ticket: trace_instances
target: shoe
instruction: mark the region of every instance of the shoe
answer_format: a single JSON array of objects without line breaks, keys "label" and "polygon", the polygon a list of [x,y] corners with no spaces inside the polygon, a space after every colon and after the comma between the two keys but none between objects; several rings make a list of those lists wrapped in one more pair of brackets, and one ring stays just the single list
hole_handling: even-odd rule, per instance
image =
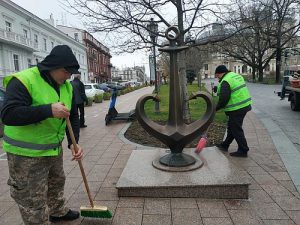
[{"label": "shoe", "polygon": [[52,216],[50,214],[49,219],[49,221],[53,223],[59,222],[62,221],[70,221],[78,219],[79,217],[80,216],[78,211],[76,211],[69,209],[69,210],[66,215],[60,217]]},{"label": "shoe", "polygon": [[216,144],[216,146],[219,150],[224,151],[228,152],[226,151],[228,151],[228,147],[227,147],[222,144]]},{"label": "shoe", "polygon": [[88,126],[86,125],[81,125],[80,128],[86,128]]},{"label": "shoe", "polygon": [[237,152],[234,152],[230,153],[230,156],[237,157],[247,157],[247,152],[235,151]]}]

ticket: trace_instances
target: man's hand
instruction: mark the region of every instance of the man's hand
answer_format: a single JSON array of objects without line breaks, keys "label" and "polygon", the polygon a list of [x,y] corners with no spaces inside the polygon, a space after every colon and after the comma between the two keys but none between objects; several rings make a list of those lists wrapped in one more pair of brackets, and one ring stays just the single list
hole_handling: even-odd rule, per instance
[{"label": "man's hand", "polygon": [[54,103],[51,105],[52,113],[53,117],[56,118],[65,118],[69,117],[70,113],[66,106],[63,106],[65,105],[61,102],[57,102],[59,103]]},{"label": "man's hand", "polygon": [[77,150],[78,150],[76,154],[75,151],[73,144],[71,144],[70,149],[71,147],[72,154],[73,156],[72,161],[75,160],[77,161],[82,159],[83,155],[83,151],[81,147],[77,144]]}]

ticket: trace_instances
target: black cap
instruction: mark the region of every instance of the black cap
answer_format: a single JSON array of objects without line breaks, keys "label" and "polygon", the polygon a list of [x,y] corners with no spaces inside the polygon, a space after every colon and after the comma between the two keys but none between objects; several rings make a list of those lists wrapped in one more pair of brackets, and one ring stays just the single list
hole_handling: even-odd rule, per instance
[{"label": "black cap", "polygon": [[215,73],[216,74],[224,73],[228,72],[228,70],[225,65],[220,65],[216,68]]},{"label": "black cap", "polygon": [[78,67],[65,67],[65,71],[66,69],[69,73],[74,74],[80,74],[79,69],[78,71]]}]

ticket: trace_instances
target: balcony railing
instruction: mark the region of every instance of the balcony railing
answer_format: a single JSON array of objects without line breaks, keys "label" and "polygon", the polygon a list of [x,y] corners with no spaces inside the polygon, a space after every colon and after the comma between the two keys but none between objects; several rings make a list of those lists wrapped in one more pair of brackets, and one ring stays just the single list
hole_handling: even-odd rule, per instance
[{"label": "balcony railing", "polygon": [[7,30],[0,29],[0,41],[1,39],[7,42],[9,42],[17,44],[19,46],[23,46],[29,48],[33,50],[34,48],[32,42],[29,38],[24,37],[23,35],[17,34],[13,32],[5,31]]}]

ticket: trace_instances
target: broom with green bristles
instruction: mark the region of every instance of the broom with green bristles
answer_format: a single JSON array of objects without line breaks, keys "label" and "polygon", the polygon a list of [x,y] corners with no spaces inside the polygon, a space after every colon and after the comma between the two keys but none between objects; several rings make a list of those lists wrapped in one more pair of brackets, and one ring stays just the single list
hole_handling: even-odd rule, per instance
[{"label": "broom with green bristles", "polygon": [[[112,213],[110,212],[106,206],[95,206],[93,201],[91,195],[87,180],[81,160],[78,160],[78,162],[82,176],[85,186],[86,190],[90,203],[91,207],[83,206],[80,207],[80,210],[81,216],[85,217],[102,218],[110,218],[112,217]],[[79,152],[78,151],[77,143],[76,142],[69,118],[66,119],[68,129],[72,143],[74,147],[75,153]]]}]

